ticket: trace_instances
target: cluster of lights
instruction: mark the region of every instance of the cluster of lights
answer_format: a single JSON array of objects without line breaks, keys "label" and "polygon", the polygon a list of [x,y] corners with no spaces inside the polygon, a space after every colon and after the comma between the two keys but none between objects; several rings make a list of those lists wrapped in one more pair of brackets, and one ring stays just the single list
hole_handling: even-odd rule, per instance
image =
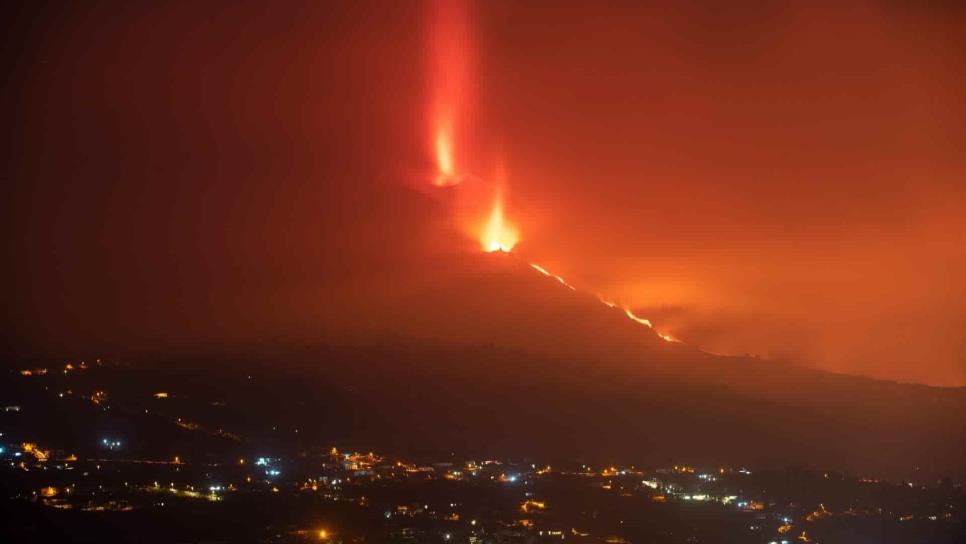
[{"label": "cluster of lights", "polygon": [[109,450],[114,451],[120,449],[122,446],[122,441],[118,440],[106,438],[102,438],[101,443],[102,447],[106,448]]}]

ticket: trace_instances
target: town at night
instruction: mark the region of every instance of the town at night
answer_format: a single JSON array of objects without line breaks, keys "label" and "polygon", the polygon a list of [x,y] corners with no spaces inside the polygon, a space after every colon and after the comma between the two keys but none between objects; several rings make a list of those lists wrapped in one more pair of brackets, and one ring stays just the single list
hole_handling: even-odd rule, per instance
[{"label": "town at night", "polygon": [[[961,484],[910,466],[914,479],[889,481],[867,473],[760,464],[751,454],[746,465],[652,465],[589,448],[585,459],[526,456],[468,457],[468,451],[485,452],[486,429],[451,453],[413,452],[409,456],[317,446],[317,436],[344,432],[354,412],[324,384],[317,389],[265,373],[265,367],[211,374],[205,378],[231,387],[232,393],[218,394],[199,380],[193,383],[161,368],[147,371],[117,362],[96,360],[24,369],[7,377],[3,395],[22,404],[4,406],[2,447],[4,493],[8,496],[6,529],[21,539],[39,535],[71,541],[100,542],[105,534],[140,542],[205,541],[300,542],[548,542],[560,540],[583,542],[868,542],[953,541],[964,531],[966,499]],[[285,401],[265,397],[266,391],[287,390]],[[709,441],[696,447],[713,451],[715,444]],[[445,436],[444,426],[429,431]],[[702,459],[700,452],[682,458]]]}]

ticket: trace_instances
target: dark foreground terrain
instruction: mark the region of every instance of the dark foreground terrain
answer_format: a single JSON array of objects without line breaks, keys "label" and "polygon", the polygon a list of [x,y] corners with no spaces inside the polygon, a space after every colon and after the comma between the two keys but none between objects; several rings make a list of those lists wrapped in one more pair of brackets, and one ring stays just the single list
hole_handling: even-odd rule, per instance
[{"label": "dark foreground terrain", "polygon": [[[575,380],[562,361],[548,362],[493,348],[420,350],[328,349],[271,359],[239,356],[230,364],[86,361],[32,364],[9,370],[0,388],[4,409],[0,414],[4,539],[85,542],[444,542],[491,543],[572,540],[613,543],[636,542],[962,542],[966,502],[954,462],[944,463],[931,441],[919,441],[920,454],[895,463],[896,452],[854,448],[869,437],[901,444],[912,432],[932,440],[931,428],[885,430],[888,422],[867,416],[886,403],[898,403],[896,425],[908,425],[961,403],[960,391],[907,386],[793,369],[777,376],[719,365],[676,374],[666,372],[636,379],[606,366]],[[769,389],[760,395],[731,377],[738,375]],[[952,426],[945,446],[951,451],[963,435]],[[934,416],[955,426],[962,411]]]}]

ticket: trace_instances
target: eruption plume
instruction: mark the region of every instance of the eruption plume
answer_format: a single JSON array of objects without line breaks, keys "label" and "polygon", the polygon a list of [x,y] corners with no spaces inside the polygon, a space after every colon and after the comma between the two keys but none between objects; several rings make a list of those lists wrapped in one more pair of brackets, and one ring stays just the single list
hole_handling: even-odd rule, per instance
[{"label": "eruption plume", "polygon": [[483,229],[480,240],[484,251],[489,252],[501,251],[509,253],[519,240],[519,235],[517,229],[505,220],[503,211],[502,194],[498,189],[488,221]]},{"label": "eruption plume", "polygon": [[[465,1],[457,0],[430,0],[431,22],[430,82],[433,92],[430,120],[432,139],[432,153],[435,159],[436,173],[432,184],[441,187],[457,185],[469,178],[459,161],[458,149],[465,141],[462,137],[466,131],[471,69],[470,35]],[[495,196],[487,218],[479,231],[479,240],[483,251],[510,253],[520,240],[519,229],[505,218],[502,187],[504,183],[502,172],[497,176]],[[613,309],[619,309],[631,320],[654,331],[652,323],[648,320],[637,316],[630,309],[602,297],[598,297],[601,303]],[[523,261],[533,269],[573,291],[578,290],[562,277],[535,263]],[[666,341],[675,342],[673,338],[655,330],[655,334]]]},{"label": "eruption plume", "polygon": [[438,173],[434,183],[438,186],[443,186],[454,185],[462,181],[456,176],[455,171],[452,147],[452,132],[448,125],[442,123],[437,127],[436,142],[436,157]]},{"label": "eruption plume", "polygon": [[456,151],[462,127],[467,125],[466,114],[470,100],[469,92],[470,58],[470,37],[465,3],[457,0],[436,0],[429,3],[432,10],[430,80],[433,91],[433,96],[430,114],[431,145],[436,164],[437,172],[433,182],[436,186],[450,186],[459,184],[463,179]]}]

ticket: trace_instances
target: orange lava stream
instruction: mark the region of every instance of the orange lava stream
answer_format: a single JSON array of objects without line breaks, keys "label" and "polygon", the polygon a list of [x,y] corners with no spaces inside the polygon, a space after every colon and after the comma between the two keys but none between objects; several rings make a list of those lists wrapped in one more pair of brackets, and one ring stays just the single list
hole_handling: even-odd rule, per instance
[{"label": "orange lava stream", "polygon": [[[480,241],[482,248],[485,252],[502,252],[518,257],[510,252],[519,240],[519,231],[506,220],[503,211],[502,193],[498,188],[488,220],[481,230]],[[669,335],[655,330],[650,320],[635,315],[631,309],[599,296],[598,300],[607,307],[622,310],[626,317],[633,321],[650,329],[659,337],[668,342],[679,342]],[[545,276],[551,278],[575,293],[577,289],[562,277],[551,272],[539,264],[523,261],[530,267]]]},{"label": "orange lava stream", "polygon": [[[634,322],[645,326],[653,331],[660,338],[668,342],[679,343],[678,340],[667,334],[655,330],[653,325],[648,319],[642,318],[634,314],[631,309],[618,304],[598,296],[598,300],[607,307],[616,309],[620,308],[628,318]],[[545,268],[535,263],[526,263],[532,268],[536,270],[545,276],[552,278],[571,290],[577,292],[576,288],[570,284],[560,276],[552,273]]]},{"label": "orange lava stream", "polygon": [[635,315],[631,310],[627,308],[623,308],[626,316],[630,319],[649,328],[653,328],[652,323],[647,319],[641,318]]},{"label": "orange lava stream", "polygon": [[[610,308],[622,310],[626,317],[632,321],[646,327],[654,332],[658,337],[667,342],[676,343],[681,342],[670,335],[655,330],[653,325],[648,319],[642,318],[634,314],[632,310],[599,296],[598,299],[602,304]],[[577,289],[560,276],[554,274],[542,266],[531,262],[526,262],[526,264],[543,275],[555,280],[572,291],[577,291]]]},{"label": "orange lava stream", "polygon": [[576,291],[575,287],[574,287],[568,283],[561,277],[551,273],[539,265],[530,262],[530,266],[546,276],[551,277],[558,281],[561,284],[571,290]]}]

